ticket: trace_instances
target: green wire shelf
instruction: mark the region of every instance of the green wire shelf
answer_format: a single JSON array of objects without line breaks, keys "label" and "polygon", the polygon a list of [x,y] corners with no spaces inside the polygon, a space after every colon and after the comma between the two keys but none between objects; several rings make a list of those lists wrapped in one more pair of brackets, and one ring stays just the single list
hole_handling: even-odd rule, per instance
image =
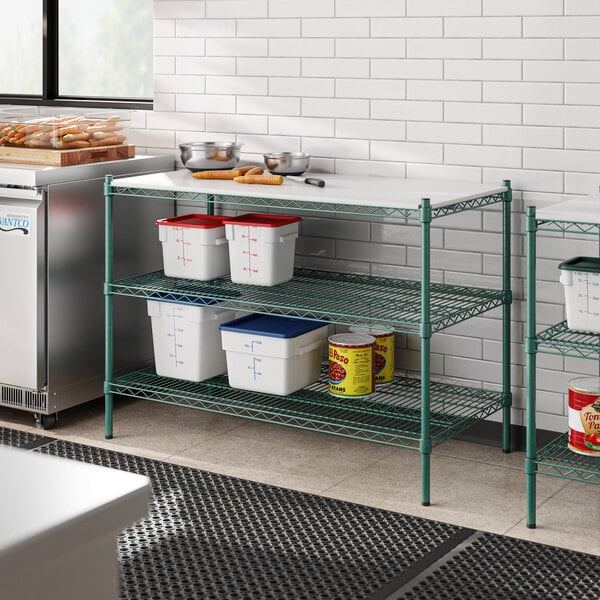
[{"label": "green wire shelf", "polygon": [[536,337],[538,348],[538,352],[542,353],[599,360],[600,358],[600,334],[570,330],[567,326],[567,322],[563,321],[538,333]]},{"label": "green wire shelf", "polygon": [[581,455],[569,450],[567,445],[568,439],[568,434],[564,433],[538,451],[538,456],[536,462],[538,466],[538,473],[546,475],[597,484],[600,484],[600,456],[596,457]]},{"label": "green wire shelf", "polygon": [[550,232],[582,234],[589,235],[598,235],[600,232],[600,223],[588,222],[560,221],[537,219],[536,222],[536,230]]},{"label": "green wire shelf", "polygon": [[[124,375],[107,384],[110,393],[173,404],[243,417],[413,449],[419,449],[421,424],[420,407],[420,380],[397,376],[395,381],[366,398],[338,399],[327,392],[327,366],[323,365],[320,381],[289,396],[281,396],[231,388],[225,375],[197,383],[158,376],[151,367]],[[431,434],[433,447],[440,444],[502,408],[502,393],[431,381]]]},{"label": "green wire shelf", "polygon": [[[232,283],[228,277],[205,281],[166,277],[162,270],[116,281],[106,287],[111,294],[188,303],[205,303],[209,300],[218,300],[220,307],[253,312],[265,312],[305,318],[321,318],[336,324],[392,327],[398,332],[419,333],[421,309],[421,287],[418,281],[404,280],[320,271],[297,269],[291,282],[269,287]],[[505,296],[501,290],[487,290],[481,288],[431,284],[431,328],[433,333],[504,304]]]},{"label": "green wire shelf", "polygon": [[[236,196],[216,195],[187,191],[134,188],[121,186],[117,183],[109,186],[108,190],[116,196],[138,197],[146,199],[162,199],[178,201],[196,202],[205,204],[209,202],[231,208],[237,208],[282,209],[303,212],[310,212],[357,216],[401,219],[419,221],[421,217],[421,211],[417,209],[410,209],[399,207],[383,207],[371,205],[325,203],[318,201],[271,198],[265,198],[250,196]],[[505,200],[506,193],[497,193],[454,203],[447,206],[434,207],[431,211],[433,219],[442,217],[494,204]]]}]

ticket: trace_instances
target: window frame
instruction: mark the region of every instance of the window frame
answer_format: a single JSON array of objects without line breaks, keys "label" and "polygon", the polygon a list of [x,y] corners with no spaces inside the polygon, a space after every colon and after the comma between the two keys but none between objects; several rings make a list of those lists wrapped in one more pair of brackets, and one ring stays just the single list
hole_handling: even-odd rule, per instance
[{"label": "window frame", "polygon": [[58,0],[43,0],[42,47],[42,95],[20,95],[0,94],[0,104],[29,105],[33,106],[78,107],[136,110],[151,110],[153,106],[153,99],[144,100],[123,98],[115,99],[110,98],[90,97],[59,96],[58,83],[59,66],[58,62],[58,29],[59,25],[58,12]]}]

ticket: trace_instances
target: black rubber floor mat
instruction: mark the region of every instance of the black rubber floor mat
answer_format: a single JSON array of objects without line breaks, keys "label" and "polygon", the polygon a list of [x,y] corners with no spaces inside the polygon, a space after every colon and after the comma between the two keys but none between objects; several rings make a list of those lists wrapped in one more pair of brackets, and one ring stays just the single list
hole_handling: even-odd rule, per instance
[{"label": "black rubber floor mat", "polygon": [[357,600],[384,597],[378,591],[420,561],[435,554],[436,548],[452,546],[453,536],[460,542],[470,530],[433,521],[202,471],[107,450],[57,440],[36,451],[148,475],[152,481],[153,497],[149,517],[122,533],[118,544],[122,573],[122,600]]},{"label": "black rubber floor mat", "polygon": [[41,436],[27,432],[4,427],[0,427],[0,445],[3,445],[17,447],[23,447],[28,445],[41,439]]},{"label": "black rubber floor mat", "polygon": [[480,533],[480,535],[446,561],[417,578],[405,593],[391,596],[395,600],[492,600],[575,600],[600,598],[600,557],[495,534]]}]

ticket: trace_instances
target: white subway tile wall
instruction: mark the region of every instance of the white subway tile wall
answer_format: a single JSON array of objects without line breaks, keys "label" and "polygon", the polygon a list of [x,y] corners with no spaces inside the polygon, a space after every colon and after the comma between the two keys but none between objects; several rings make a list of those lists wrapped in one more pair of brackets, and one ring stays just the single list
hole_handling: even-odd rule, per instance
[{"label": "white subway tile wall", "polygon": [[[154,47],[155,111],[134,115],[131,138],[144,152],[176,153],[176,143],[218,138],[243,142],[244,158],[260,160],[262,151],[305,150],[314,157],[313,163],[322,171],[497,183],[510,178],[515,192],[513,227],[513,361],[514,421],[522,425],[524,404],[523,295],[525,273],[523,211],[526,205],[542,206],[599,190],[600,181],[600,0],[228,0],[155,0]],[[306,267],[417,279],[420,253],[418,230],[411,226],[346,218],[325,222],[310,215],[303,224],[296,263]],[[470,285],[500,285],[500,212],[487,210],[460,214],[437,222],[432,237],[433,280]],[[500,380],[500,311],[493,311],[434,336],[432,368],[438,378],[455,377],[468,385],[498,387]],[[578,254],[598,255],[597,243],[590,239],[560,239],[541,233],[538,245],[538,322],[550,325],[563,317],[563,291],[558,279],[558,262]],[[539,355],[538,425],[559,431],[566,427],[565,394],[571,376],[598,372],[594,362]],[[419,338],[399,336],[398,367],[410,370],[418,368]]]}]

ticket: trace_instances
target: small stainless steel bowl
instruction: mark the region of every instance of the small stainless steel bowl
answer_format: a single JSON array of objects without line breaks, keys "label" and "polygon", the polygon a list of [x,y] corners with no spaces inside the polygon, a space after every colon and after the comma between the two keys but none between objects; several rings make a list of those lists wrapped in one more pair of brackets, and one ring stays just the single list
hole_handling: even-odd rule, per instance
[{"label": "small stainless steel bowl", "polygon": [[300,175],[309,169],[310,155],[305,153],[297,152],[277,152],[275,153],[265,153],[263,156],[266,168],[273,174],[288,175]]},{"label": "small stainless steel bowl", "polygon": [[179,145],[182,164],[189,170],[193,172],[207,170],[231,169],[237,165],[240,159],[240,153],[241,143],[231,142],[192,142]]}]

